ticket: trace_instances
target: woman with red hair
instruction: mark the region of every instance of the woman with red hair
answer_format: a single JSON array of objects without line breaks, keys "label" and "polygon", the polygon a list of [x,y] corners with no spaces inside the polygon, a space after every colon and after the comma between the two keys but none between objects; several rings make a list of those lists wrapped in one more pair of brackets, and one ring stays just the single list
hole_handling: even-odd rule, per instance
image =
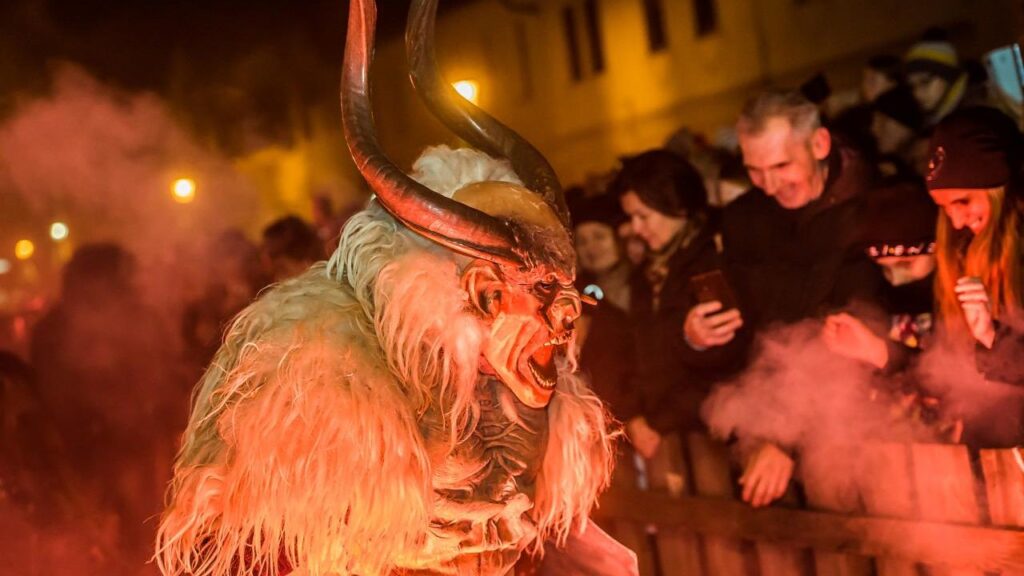
[{"label": "woman with red hair", "polygon": [[1024,363],[1019,360],[1024,350],[1024,326],[1022,322],[1021,231],[1024,209],[1024,183],[1021,178],[1023,145],[1021,135],[1010,119],[994,109],[975,108],[957,112],[943,120],[936,128],[931,141],[927,185],[932,198],[943,211],[937,226],[937,266],[936,299],[943,331],[952,341],[975,345],[978,370],[989,380],[1024,385]]}]

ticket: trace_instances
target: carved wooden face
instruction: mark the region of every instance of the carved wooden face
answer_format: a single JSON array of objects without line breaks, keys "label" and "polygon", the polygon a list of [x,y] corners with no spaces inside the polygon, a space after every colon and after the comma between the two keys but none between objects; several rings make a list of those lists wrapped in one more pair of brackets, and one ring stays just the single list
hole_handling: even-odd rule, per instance
[{"label": "carved wooden face", "polygon": [[558,365],[569,356],[575,334],[574,322],[581,314],[581,300],[569,276],[553,272],[539,272],[535,274],[516,273],[514,278],[495,263],[476,259],[463,271],[462,284],[475,308],[489,324],[489,335],[483,351],[485,372],[491,373],[508,386],[520,401],[531,408],[544,408],[550,401],[558,378]]}]

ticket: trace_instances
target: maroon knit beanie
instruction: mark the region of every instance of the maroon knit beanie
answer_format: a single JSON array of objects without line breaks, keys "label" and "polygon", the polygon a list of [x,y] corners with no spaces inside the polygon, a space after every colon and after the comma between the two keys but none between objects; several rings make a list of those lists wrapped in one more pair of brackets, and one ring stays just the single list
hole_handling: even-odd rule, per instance
[{"label": "maroon knit beanie", "polygon": [[1021,146],[1021,135],[1010,118],[993,108],[977,107],[955,112],[941,121],[935,128],[929,146],[929,163],[926,181],[929,190],[944,189],[973,189],[992,188],[1008,184],[1019,169]]}]

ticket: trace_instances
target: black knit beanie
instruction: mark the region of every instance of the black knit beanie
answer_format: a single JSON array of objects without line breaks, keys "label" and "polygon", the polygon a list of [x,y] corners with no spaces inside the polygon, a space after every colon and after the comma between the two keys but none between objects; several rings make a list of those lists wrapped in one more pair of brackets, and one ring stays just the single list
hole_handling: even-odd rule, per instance
[{"label": "black knit beanie", "polygon": [[949,82],[953,82],[962,72],[956,50],[950,42],[943,40],[926,40],[914,44],[904,57],[904,74],[909,75],[920,72],[926,73],[943,78]]},{"label": "black knit beanie", "polygon": [[925,117],[918,103],[910,89],[903,85],[899,85],[879,95],[873,104],[875,111],[888,117],[915,132],[919,131],[924,125]]}]

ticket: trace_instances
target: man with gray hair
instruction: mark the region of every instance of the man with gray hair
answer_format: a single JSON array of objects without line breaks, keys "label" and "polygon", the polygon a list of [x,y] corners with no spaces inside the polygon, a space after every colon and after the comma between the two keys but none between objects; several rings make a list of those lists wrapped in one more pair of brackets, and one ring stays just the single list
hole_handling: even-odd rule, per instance
[{"label": "man with gray hair", "polygon": [[[766,327],[820,317],[855,300],[876,301],[882,277],[856,245],[862,199],[874,179],[873,167],[856,151],[834,138],[821,123],[816,106],[795,91],[766,91],[745,104],[736,126],[744,163],[754,187],[724,209],[722,232],[727,275],[739,298],[743,329],[738,329],[733,317],[717,302],[702,303],[689,310],[684,327],[687,343],[697,349],[720,346],[738,337],[747,339]],[[756,506],[767,504],[784,494],[792,469],[792,460],[778,448],[767,443],[752,453],[742,479],[744,500]]]}]

